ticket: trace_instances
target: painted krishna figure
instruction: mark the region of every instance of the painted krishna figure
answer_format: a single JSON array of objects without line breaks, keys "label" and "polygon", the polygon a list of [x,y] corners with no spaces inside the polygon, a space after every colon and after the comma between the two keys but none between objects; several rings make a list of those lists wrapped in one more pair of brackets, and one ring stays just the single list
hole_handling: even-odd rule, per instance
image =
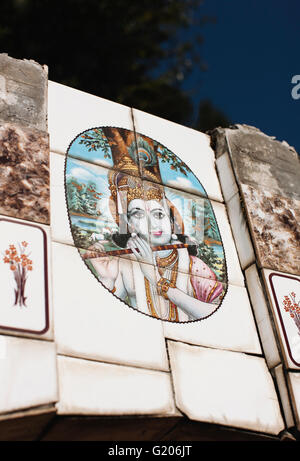
[{"label": "painted krishna figure", "polygon": [[[195,242],[188,236],[184,234],[184,223],[182,217],[173,203],[166,197],[166,189],[162,186],[155,145],[150,138],[142,137],[134,140],[132,131],[110,128],[106,128],[105,134],[111,147],[114,163],[114,169],[108,171],[108,180],[110,193],[109,202],[110,213],[118,226],[119,231],[111,237],[118,247],[127,250],[124,256],[107,256],[93,257],[89,260],[102,284],[116,296],[137,310],[157,318],[174,322],[184,322],[202,319],[212,314],[218,307],[224,295],[224,285],[208,265],[195,255]],[[104,251],[103,245],[96,243],[89,250]],[[133,144],[137,154],[133,154]],[[141,181],[141,171],[145,180]]]}]

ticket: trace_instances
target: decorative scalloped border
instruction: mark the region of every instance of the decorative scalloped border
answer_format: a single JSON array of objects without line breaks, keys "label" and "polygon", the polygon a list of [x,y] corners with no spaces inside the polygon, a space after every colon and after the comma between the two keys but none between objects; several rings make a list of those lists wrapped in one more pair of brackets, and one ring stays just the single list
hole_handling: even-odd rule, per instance
[{"label": "decorative scalloped border", "polygon": [[[226,281],[222,283],[227,286],[226,287],[224,295],[221,301],[217,307],[212,313],[207,316],[200,319],[193,320],[181,322],[174,322],[166,319],[158,318],[152,316],[133,307],[118,297],[107,288],[96,276],[87,264],[83,260],[80,253],[80,248],[77,247],[74,241],[74,246],[77,250],[80,256],[81,260],[98,282],[113,296],[120,302],[122,302],[125,306],[130,308],[136,312],[144,315],[152,319],[178,325],[179,324],[186,324],[199,322],[207,319],[213,315],[218,311],[222,304],[224,300],[228,290],[228,273],[227,264],[224,246],[221,233],[219,227],[214,211],[212,206],[212,211],[215,219],[221,240],[223,250],[224,254],[224,258],[226,274]],[[69,212],[66,191],[66,171],[69,149],[70,151],[71,146],[76,139],[87,131],[95,129],[100,129],[103,127],[121,129],[125,129],[125,128],[118,127],[107,125],[101,125],[103,126],[91,127],[86,129],[82,131],[69,143],[66,154],[64,164],[64,178],[65,200],[68,215],[68,219],[71,233],[73,238],[70,216]],[[130,130],[126,129],[127,131],[133,131],[135,136],[138,135],[147,137],[151,139],[169,150],[169,149],[157,140],[152,138],[148,135],[136,132],[136,130]],[[198,180],[206,195],[204,198],[211,202],[207,195],[207,193],[201,182],[193,172],[192,172],[196,179]],[[182,161],[178,155],[172,152],[172,153]],[[113,168],[103,167],[109,170],[113,170]],[[81,160],[76,157],[69,156],[73,158],[79,160]],[[181,191],[180,189],[172,188],[172,189]],[[95,165],[91,162],[86,161],[86,163],[91,163]]]}]

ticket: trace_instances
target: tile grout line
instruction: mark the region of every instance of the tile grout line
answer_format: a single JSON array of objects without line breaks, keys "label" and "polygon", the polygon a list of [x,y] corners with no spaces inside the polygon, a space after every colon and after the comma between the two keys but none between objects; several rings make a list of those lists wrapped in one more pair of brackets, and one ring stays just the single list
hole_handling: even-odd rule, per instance
[{"label": "tile grout line", "polygon": [[176,402],[176,396],[175,385],[172,370],[170,357],[168,345],[168,340],[165,336],[165,345],[167,357],[168,361],[171,385],[175,408],[178,411],[184,416],[188,418],[188,416],[179,409]]},{"label": "tile grout line", "polygon": [[160,373],[164,373],[169,374],[170,372],[169,370],[165,370],[159,369],[140,366],[129,364],[125,364],[114,362],[109,362],[102,359],[103,360],[99,360],[92,358],[82,357],[73,355],[69,355],[62,353],[57,352],[57,358],[59,357],[63,357],[72,359],[77,360],[83,360],[87,362],[92,362],[98,364],[102,364],[116,366],[124,367],[133,368],[137,370],[143,370],[154,371]]},{"label": "tile grout line", "polygon": [[207,346],[207,345],[191,343],[181,339],[177,339],[166,337],[165,338],[166,340],[171,341],[178,343],[187,345],[193,347],[197,347],[212,350],[224,352],[228,352],[232,353],[243,354],[248,356],[260,358],[264,358],[263,354],[260,354],[252,352],[242,351],[231,349],[227,349],[219,347]]}]

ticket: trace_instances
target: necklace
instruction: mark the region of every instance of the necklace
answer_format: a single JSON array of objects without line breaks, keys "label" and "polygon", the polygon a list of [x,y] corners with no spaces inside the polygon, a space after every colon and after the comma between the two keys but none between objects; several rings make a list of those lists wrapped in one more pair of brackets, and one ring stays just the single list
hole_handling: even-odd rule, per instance
[{"label": "necklace", "polygon": [[166,268],[168,268],[174,265],[178,259],[178,253],[177,249],[173,249],[173,250],[168,256],[161,258],[158,256],[156,256],[156,261],[160,275],[162,275],[162,274]]}]

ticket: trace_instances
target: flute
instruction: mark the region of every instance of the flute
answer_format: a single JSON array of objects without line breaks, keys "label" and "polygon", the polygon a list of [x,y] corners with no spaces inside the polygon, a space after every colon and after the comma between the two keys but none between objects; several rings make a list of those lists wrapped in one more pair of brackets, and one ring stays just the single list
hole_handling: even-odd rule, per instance
[{"label": "flute", "polygon": [[[122,249],[118,250],[103,251],[97,250],[87,250],[82,256],[83,259],[91,259],[100,257],[113,256],[118,256],[127,254],[131,254],[133,253],[131,249]],[[152,246],[152,251],[159,251],[173,249],[178,249],[191,247],[192,245],[182,243],[180,244],[164,245],[153,247]]]}]

